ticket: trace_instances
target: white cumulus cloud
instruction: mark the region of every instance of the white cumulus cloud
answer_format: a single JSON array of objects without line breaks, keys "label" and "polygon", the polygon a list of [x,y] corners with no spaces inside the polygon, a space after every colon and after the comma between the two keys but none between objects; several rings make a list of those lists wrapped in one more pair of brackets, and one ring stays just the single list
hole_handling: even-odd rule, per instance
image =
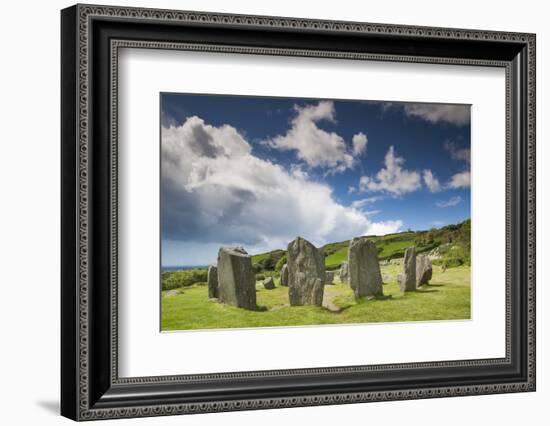
[{"label": "white cumulus cloud", "polygon": [[296,114],[291,123],[291,127],[285,135],[279,135],[266,141],[270,147],[281,150],[292,150],[296,152],[297,158],[304,161],[311,167],[331,167],[333,172],[340,172],[352,167],[356,145],[358,150],[365,150],[367,141],[366,136],[361,133],[354,136],[353,150],[349,150],[343,138],[335,132],[328,132],[318,127],[317,122],[322,121],[335,122],[335,109],[333,101],[322,101],[315,105],[309,105],[304,107],[294,106]]},{"label": "white cumulus cloud", "polygon": [[403,225],[402,221],[398,220],[399,221],[388,221],[373,223],[369,230],[368,235],[385,235],[395,233],[401,229]]},{"label": "white cumulus cloud", "polygon": [[423,178],[426,185],[430,191],[430,192],[435,193],[441,191],[441,185],[439,181],[433,174],[431,170],[427,169],[426,168],[423,172]]},{"label": "white cumulus cloud", "polygon": [[[179,127],[163,127],[161,131],[162,145],[161,159],[162,163],[161,190],[163,240],[195,242],[214,251],[217,245],[242,244],[251,252],[285,247],[288,242],[299,235],[319,246],[328,242],[344,240],[356,236],[398,231],[402,225],[401,221],[372,222],[365,213],[356,208],[340,204],[334,199],[331,186],[311,179],[297,166],[287,170],[279,165],[253,155],[251,146],[236,129],[228,125],[216,127],[195,116],[189,118]],[[310,116],[326,116],[326,111],[311,109],[306,113]]]},{"label": "white cumulus cloud", "polygon": [[449,199],[450,200],[438,202],[436,203],[437,207],[444,208],[451,207],[455,206],[459,204],[463,201],[462,197],[458,196],[454,196]]},{"label": "white cumulus cloud", "polygon": [[361,155],[364,151],[365,153],[366,149],[368,141],[367,137],[364,133],[360,132],[356,134],[355,134],[352,139],[353,147],[353,154],[356,156]]},{"label": "white cumulus cloud", "polygon": [[470,105],[431,104],[412,103],[403,105],[405,113],[409,116],[415,117],[433,123],[445,122],[451,124],[459,126],[470,124]]},{"label": "white cumulus cloud", "polygon": [[445,149],[449,152],[453,160],[463,161],[469,164],[471,156],[469,148],[462,148],[458,146],[455,142],[451,141],[446,141],[444,144]]},{"label": "white cumulus cloud", "polygon": [[386,154],[384,162],[384,167],[378,171],[374,177],[364,176],[360,177],[359,185],[360,191],[370,191],[375,192],[377,191],[390,193],[394,195],[399,195],[415,191],[421,187],[421,175],[417,172],[404,169],[405,159],[396,155],[394,148],[392,145]]},{"label": "white cumulus cloud", "polygon": [[453,189],[466,188],[470,187],[470,171],[466,171],[458,173],[457,173],[452,176],[448,184],[447,185],[448,187]]},{"label": "white cumulus cloud", "polygon": [[444,145],[445,149],[450,153],[452,159],[458,161],[464,162],[466,170],[455,174],[452,176],[446,186],[447,188],[454,189],[466,188],[470,187],[470,174],[469,167],[471,159],[471,153],[469,148],[462,148],[458,146],[455,142],[451,141],[446,141]]}]

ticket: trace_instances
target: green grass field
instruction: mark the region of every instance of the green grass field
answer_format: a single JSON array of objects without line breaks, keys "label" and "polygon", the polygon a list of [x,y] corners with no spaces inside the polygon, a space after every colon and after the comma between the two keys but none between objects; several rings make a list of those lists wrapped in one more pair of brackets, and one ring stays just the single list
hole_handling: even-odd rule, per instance
[{"label": "green grass field", "polygon": [[[307,306],[291,307],[288,301],[288,288],[279,286],[277,278],[275,290],[265,290],[259,281],[257,285],[257,305],[267,308],[267,311],[251,311],[230,306],[208,300],[208,287],[203,283],[162,292],[162,303],[161,310],[163,331],[178,330],[291,326],[356,323],[365,323],[470,319],[470,266],[448,268],[444,273],[439,266],[434,266],[433,278],[430,283],[417,291],[401,294],[395,277],[402,271],[402,265],[394,261],[394,264],[381,266],[381,272],[388,282],[383,288],[385,296],[392,296],[373,300],[362,299],[355,302],[352,291],[348,285],[340,284],[325,286],[325,300],[341,310],[333,313],[324,307]],[[337,252],[330,256],[336,256]]]}]

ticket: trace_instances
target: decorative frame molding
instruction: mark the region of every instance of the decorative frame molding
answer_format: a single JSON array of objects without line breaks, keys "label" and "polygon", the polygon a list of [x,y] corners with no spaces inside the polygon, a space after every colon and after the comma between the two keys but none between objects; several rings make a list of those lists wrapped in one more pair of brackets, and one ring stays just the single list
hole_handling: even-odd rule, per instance
[{"label": "decorative frame molding", "polygon": [[[62,11],[62,358],[62,414],[76,420],[81,420],[347,403],[527,391],[535,390],[535,38],[532,34],[301,19],[83,5],[77,5]],[[225,52],[243,54],[286,55],[362,60],[428,63],[501,67],[506,69],[506,203],[506,358],[440,362],[176,376],[119,378],[117,364],[118,329],[117,324],[117,175],[118,49],[125,47]],[[502,370],[502,377],[471,379],[468,385],[453,384],[446,375],[453,371],[464,372],[465,377],[477,369]],[[417,386],[405,375],[411,371],[427,371],[433,378],[433,386]],[[206,32],[210,27],[226,31],[238,42],[214,43]],[[236,394],[213,391],[234,379],[251,382]],[[331,41],[336,49],[326,49],[300,37],[312,33]],[[298,377],[318,383],[309,390],[294,390],[289,381]],[[270,33],[263,45],[253,45],[247,33],[251,31],[255,34]],[[336,391],[329,391],[331,380],[337,377],[350,382]],[[381,372],[395,380],[380,386],[376,381]],[[398,48],[418,45],[417,54],[403,54]],[[139,38],[145,32],[158,35],[158,40]],[[189,30],[176,37],[170,28]],[[196,396],[189,392],[189,386],[197,389]],[[367,45],[357,51],[358,41]],[[126,29],[132,23],[141,28]],[[260,394],[251,389],[264,389]]]}]

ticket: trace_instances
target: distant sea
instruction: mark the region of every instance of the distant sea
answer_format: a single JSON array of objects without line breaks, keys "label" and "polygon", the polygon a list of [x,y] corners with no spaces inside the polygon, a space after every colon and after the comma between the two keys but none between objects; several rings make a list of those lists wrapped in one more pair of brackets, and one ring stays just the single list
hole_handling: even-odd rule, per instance
[{"label": "distant sea", "polygon": [[175,265],[177,266],[161,266],[161,272],[170,272],[174,271],[191,269],[200,268],[206,268],[209,266],[207,265],[194,265],[190,266],[180,265],[181,266]]}]

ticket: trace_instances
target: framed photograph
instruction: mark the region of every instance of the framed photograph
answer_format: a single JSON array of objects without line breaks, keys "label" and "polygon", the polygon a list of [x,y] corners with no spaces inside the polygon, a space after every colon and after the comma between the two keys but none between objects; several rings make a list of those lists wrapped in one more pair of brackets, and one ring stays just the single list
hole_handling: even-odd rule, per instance
[{"label": "framed photograph", "polygon": [[535,391],[535,35],[502,32],[115,7],[77,5],[61,11],[62,85],[62,373],[61,412],[74,421],[514,392]]}]

